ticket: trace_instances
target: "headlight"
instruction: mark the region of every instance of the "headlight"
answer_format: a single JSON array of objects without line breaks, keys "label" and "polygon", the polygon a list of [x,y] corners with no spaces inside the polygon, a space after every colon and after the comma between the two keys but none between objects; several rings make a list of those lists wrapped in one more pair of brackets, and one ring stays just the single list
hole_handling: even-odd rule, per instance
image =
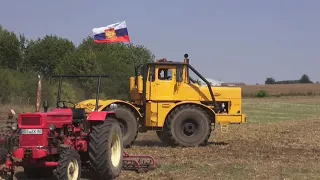
[{"label": "headlight", "polygon": [[54,131],[56,129],[55,125],[51,124],[49,126],[49,130],[52,131]]},{"label": "headlight", "polygon": [[111,104],[110,107],[110,109],[116,109],[117,108],[117,104]]},{"label": "headlight", "polygon": [[11,127],[13,129],[11,130],[16,130],[18,128],[18,124],[17,123],[13,123]]},{"label": "headlight", "polygon": [[223,109],[225,108],[225,104],[223,102],[222,105],[221,105]]}]

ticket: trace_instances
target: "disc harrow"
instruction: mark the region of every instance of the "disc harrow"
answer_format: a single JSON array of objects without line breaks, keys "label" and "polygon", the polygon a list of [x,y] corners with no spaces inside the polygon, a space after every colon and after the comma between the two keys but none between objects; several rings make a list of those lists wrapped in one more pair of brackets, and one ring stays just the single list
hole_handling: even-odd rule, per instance
[{"label": "disc harrow", "polygon": [[145,172],[156,169],[157,166],[156,163],[155,159],[151,156],[147,155],[130,155],[126,152],[124,152],[123,161],[123,169],[126,170],[131,170],[135,171],[139,173],[141,172]]}]

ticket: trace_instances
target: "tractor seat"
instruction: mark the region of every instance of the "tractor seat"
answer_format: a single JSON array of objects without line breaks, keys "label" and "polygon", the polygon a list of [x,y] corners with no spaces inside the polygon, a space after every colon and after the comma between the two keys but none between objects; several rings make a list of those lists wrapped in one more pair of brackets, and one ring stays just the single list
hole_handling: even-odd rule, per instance
[{"label": "tractor seat", "polygon": [[85,112],[85,108],[74,108],[73,110],[72,108],[73,115],[73,119],[84,119],[86,115]]}]

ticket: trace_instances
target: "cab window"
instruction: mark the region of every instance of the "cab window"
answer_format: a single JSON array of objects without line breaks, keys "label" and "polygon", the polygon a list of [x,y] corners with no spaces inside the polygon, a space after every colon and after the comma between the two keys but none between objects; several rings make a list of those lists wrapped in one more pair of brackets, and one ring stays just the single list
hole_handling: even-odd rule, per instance
[{"label": "cab window", "polygon": [[159,68],[158,71],[158,79],[161,80],[172,80],[172,69],[166,68]]}]

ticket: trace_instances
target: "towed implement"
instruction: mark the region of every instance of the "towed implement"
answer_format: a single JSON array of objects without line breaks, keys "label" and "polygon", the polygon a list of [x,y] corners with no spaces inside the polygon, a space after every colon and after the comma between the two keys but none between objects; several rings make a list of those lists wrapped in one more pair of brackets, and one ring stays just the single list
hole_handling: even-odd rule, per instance
[{"label": "towed implement", "polygon": [[[195,146],[206,145],[217,123],[219,124],[222,130],[226,131],[229,124],[240,124],[246,122],[246,116],[242,110],[241,87],[214,87],[193,67],[189,63],[188,55],[186,53],[184,62],[172,62],[164,59],[144,64],[136,67],[135,77],[130,77],[130,88],[131,100],[127,102],[122,100],[112,99],[100,101],[98,111],[107,111],[112,110],[116,113],[124,133],[123,139],[125,147],[130,147],[134,142],[139,132],[155,131],[162,142],[169,145],[189,147]],[[94,99],[78,102],[77,107],[81,107],[86,108],[87,113],[94,109]],[[193,72],[198,78],[205,82],[206,86],[200,86],[194,79],[190,77],[189,72]]]},{"label": "towed implement", "polygon": [[[122,169],[127,170],[133,170],[141,172],[156,168],[156,163],[152,156],[132,156],[123,151],[123,141],[122,130],[118,122],[118,118],[113,111],[97,111],[98,107],[98,103],[96,103],[96,111],[92,111],[87,116],[84,108],[76,108],[72,102],[61,100],[62,84],[63,78],[82,77],[94,77],[98,78],[98,82],[96,98],[97,102],[99,101],[99,93],[101,78],[107,76],[52,76],[59,78],[58,98],[57,99],[56,107],[49,111],[49,106],[47,101],[42,102],[43,112],[22,113],[18,117],[18,122],[16,127],[12,126],[13,128],[11,136],[15,138],[14,144],[3,143],[6,149],[10,150],[6,157],[1,158],[5,164],[1,171],[6,173],[7,179],[13,179],[15,166],[23,166],[24,172],[28,178],[45,177],[54,176],[58,179],[68,180],[71,179],[80,179],[83,170],[87,169],[91,171],[95,179],[112,179],[118,177]],[[6,142],[9,138],[5,138],[3,142]]]}]

